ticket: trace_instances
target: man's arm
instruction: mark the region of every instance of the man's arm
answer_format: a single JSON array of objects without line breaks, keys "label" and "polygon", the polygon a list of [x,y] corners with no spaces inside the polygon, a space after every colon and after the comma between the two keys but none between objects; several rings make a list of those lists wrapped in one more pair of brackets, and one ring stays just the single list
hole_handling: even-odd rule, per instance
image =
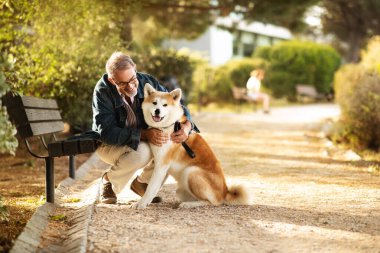
[{"label": "man's arm", "polygon": [[142,129],[141,132],[140,140],[143,141],[149,142],[155,145],[160,146],[161,146],[166,143],[169,139],[169,138],[168,134],[158,129],[152,128],[148,128],[150,129]]},{"label": "man's arm", "polygon": [[106,144],[120,146],[127,145],[136,150],[139,144],[140,140],[141,130],[132,128],[123,128],[118,126],[118,122],[116,118],[116,113],[111,100],[106,93],[107,92],[105,89],[96,87],[94,92],[92,108],[93,108],[93,130],[100,134],[100,140]]},{"label": "man's arm", "polygon": [[170,137],[171,140],[176,143],[181,143],[186,141],[187,140],[191,130],[192,130],[192,125],[190,121],[188,120],[187,120],[183,123],[181,123],[181,128],[179,131],[175,132],[172,133]]}]

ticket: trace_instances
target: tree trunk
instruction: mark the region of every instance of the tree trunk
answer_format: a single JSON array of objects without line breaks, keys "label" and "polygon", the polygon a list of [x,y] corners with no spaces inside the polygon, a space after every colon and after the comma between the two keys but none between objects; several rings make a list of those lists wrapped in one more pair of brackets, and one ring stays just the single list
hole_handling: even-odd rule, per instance
[{"label": "tree trunk", "polygon": [[349,37],[348,41],[349,45],[349,49],[346,56],[346,60],[350,63],[355,63],[359,62],[360,58],[360,50],[363,45],[364,36],[359,32],[357,31],[352,31],[349,33]]}]

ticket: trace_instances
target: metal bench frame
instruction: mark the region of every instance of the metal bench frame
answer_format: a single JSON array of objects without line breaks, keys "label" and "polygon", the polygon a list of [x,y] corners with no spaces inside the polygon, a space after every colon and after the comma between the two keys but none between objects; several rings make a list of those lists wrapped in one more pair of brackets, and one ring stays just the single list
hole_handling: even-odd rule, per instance
[{"label": "metal bench frame", "polygon": [[[80,138],[57,140],[56,133],[63,131],[64,126],[56,100],[52,99],[44,99],[27,96],[21,96],[16,93],[8,92],[2,99],[3,104],[7,107],[7,111],[11,122],[16,126],[18,134],[24,141],[28,151],[33,157],[45,159],[46,175],[46,198],[47,202],[54,203],[54,157],[69,156],[69,176],[75,180],[75,155],[94,152],[99,144],[97,140],[86,138]],[[36,153],[32,148],[29,139],[33,137],[38,137],[41,141],[41,146],[44,150],[43,154]],[[54,141],[47,143],[45,137],[52,136]]]}]

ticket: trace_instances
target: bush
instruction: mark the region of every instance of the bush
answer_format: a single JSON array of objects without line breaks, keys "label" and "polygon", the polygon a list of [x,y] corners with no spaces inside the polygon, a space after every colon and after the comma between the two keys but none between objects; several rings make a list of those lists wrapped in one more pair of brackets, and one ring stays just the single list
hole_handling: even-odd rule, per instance
[{"label": "bush", "polygon": [[311,42],[293,41],[285,41],[277,44],[271,47],[258,48],[254,56],[261,57],[269,61],[269,67],[264,80],[264,84],[270,89],[275,97],[286,97],[291,100],[295,100],[295,88],[296,84],[310,84],[315,86],[318,92],[327,94],[332,92],[332,82],[334,73],[340,64],[340,57],[336,51],[330,46],[322,45]]},{"label": "bush", "polygon": [[[8,118],[5,107],[2,106],[1,99],[0,101],[0,153],[9,153],[14,154],[15,151],[18,145],[18,142],[15,136],[16,130],[9,121]],[[0,58],[0,98],[7,92],[9,88],[6,83],[5,78],[3,74],[4,70],[11,67],[7,60],[5,55],[1,53]],[[1,201],[0,203],[0,210],[1,208]],[[0,217],[1,215],[1,209],[0,211]]]},{"label": "bush", "polygon": [[194,61],[189,54],[171,49],[162,49],[158,50],[152,50],[142,54],[135,54],[137,53],[131,55],[135,62],[139,71],[143,71],[152,75],[158,79],[165,77],[172,76],[176,78],[182,91],[187,95],[192,91],[193,85],[192,77],[195,66],[195,62]]},{"label": "bush", "polygon": [[252,56],[254,58],[261,58],[269,61],[270,58],[271,46],[260,46],[262,47],[258,47],[254,52]]},{"label": "bush", "polygon": [[193,102],[198,104],[198,110],[200,110],[202,106],[207,104],[210,102],[210,98],[209,94],[211,81],[214,77],[214,68],[209,64],[207,60],[200,55],[192,55],[192,58],[195,64],[193,75],[193,88],[190,94],[190,100]]},{"label": "bush", "polygon": [[380,36],[377,36],[370,40],[367,47],[367,50],[363,51],[361,57],[361,61],[360,65],[361,65],[366,69],[370,71],[374,71],[380,74]]},{"label": "bush", "polygon": [[341,131],[337,131],[333,137],[334,141],[340,141],[347,142],[355,148],[360,149],[368,148],[376,150],[380,150],[380,132],[378,127],[380,123],[380,59],[380,40],[378,36],[369,42],[368,49],[362,53],[362,61],[358,64],[352,64],[343,66],[335,75],[334,84],[336,95],[336,99],[342,111],[342,115],[338,127]]},{"label": "bush", "polygon": [[[250,76],[251,71],[258,68],[265,69],[267,65],[266,61],[262,59],[258,59],[246,58],[247,59],[232,60],[221,66],[215,69],[214,77],[210,85],[209,89],[211,98],[210,100],[223,100],[232,101],[231,90],[232,86],[245,87],[246,83]],[[265,83],[262,84],[265,85]]]},{"label": "bush", "polygon": [[349,65],[337,72],[335,82],[336,92],[336,99],[340,106],[342,112],[341,123],[343,132],[342,130],[339,137],[335,136],[336,139],[339,139],[349,143],[358,149],[368,148],[376,150],[380,149],[380,133],[379,129],[380,121],[380,78],[378,74],[373,72],[371,73],[367,71],[361,66]]}]

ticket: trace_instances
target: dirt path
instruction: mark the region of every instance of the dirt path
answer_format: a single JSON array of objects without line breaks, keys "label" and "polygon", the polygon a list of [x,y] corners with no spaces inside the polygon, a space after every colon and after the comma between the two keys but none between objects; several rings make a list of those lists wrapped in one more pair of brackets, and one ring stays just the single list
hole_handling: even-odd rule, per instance
[{"label": "dirt path", "polygon": [[203,114],[196,116],[195,120],[219,158],[224,168],[228,183],[243,183],[248,186],[254,198],[253,206],[235,207],[228,206],[214,207],[202,207],[191,209],[178,209],[175,197],[175,186],[170,179],[159,194],[164,197],[164,203],[151,205],[145,210],[134,210],[129,208],[129,201],[139,199],[127,189],[120,196],[118,205],[109,205],[97,204],[89,230],[87,252],[95,252],[289,252],[380,252],[380,175],[368,172],[371,164],[355,160],[355,156],[334,152],[329,143],[315,131],[317,120],[339,114],[337,108],[330,105],[321,105],[286,108],[274,110],[270,116],[259,113],[241,114]]}]

